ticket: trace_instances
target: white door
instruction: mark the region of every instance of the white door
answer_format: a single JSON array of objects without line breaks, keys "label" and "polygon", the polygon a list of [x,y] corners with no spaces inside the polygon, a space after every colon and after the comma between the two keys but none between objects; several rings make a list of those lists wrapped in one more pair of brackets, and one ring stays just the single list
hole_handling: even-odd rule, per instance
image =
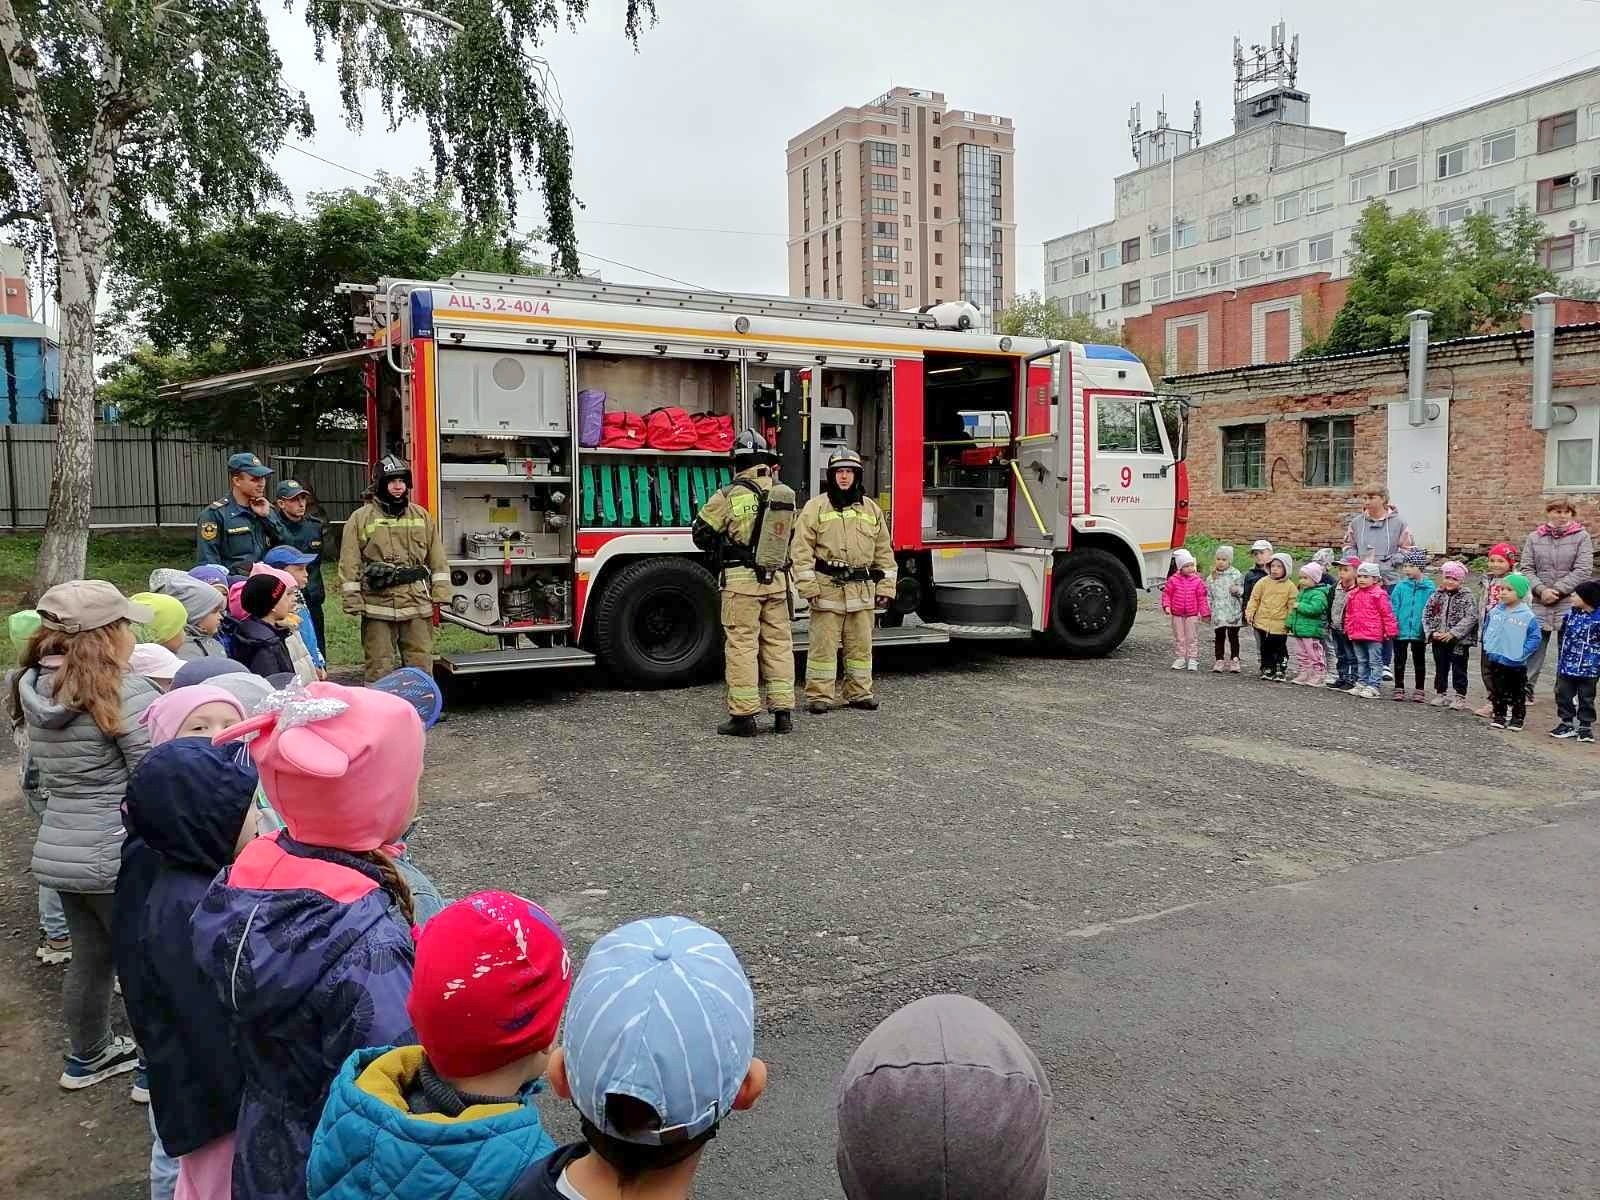
[{"label": "white door", "polygon": [[1142,555],[1164,556],[1171,547],[1175,503],[1174,456],[1167,445],[1159,411],[1150,397],[1087,392],[1085,400],[1093,406],[1094,432],[1090,495],[1090,512],[1117,521],[1139,547]]},{"label": "white door", "polygon": [[1438,415],[1420,426],[1412,426],[1408,421],[1409,405],[1404,402],[1388,404],[1388,445],[1387,480],[1392,503],[1399,511],[1412,531],[1417,547],[1441,554],[1445,549],[1447,532],[1448,418],[1449,402],[1445,399],[1429,399],[1428,404],[1437,406]]}]

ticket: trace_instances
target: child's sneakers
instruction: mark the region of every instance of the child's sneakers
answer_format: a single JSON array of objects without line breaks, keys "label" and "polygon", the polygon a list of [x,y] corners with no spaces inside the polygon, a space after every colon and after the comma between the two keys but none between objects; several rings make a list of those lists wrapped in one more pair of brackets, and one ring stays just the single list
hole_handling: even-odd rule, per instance
[{"label": "child's sneakers", "polygon": [[1513,719],[1507,722],[1505,727],[1508,732],[1522,732],[1525,726],[1523,721]]},{"label": "child's sneakers", "polygon": [[35,949],[35,955],[43,965],[56,965],[70,963],[72,956],[72,942],[70,936],[54,938],[41,935],[40,945]]},{"label": "child's sneakers", "polygon": [[1548,732],[1552,738],[1564,740],[1577,737],[1579,732],[1575,726],[1566,722],[1562,722]]},{"label": "child's sneakers", "polygon": [[1174,659],[1171,665],[1171,670],[1184,670],[1187,664],[1187,660],[1183,657],[1179,657]]},{"label": "child's sneakers", "polygon": [[1212,669],[1213,673],[1224,673],[1228,668],[1227,660],[1217,659],[1214,664]]},{"label": "child's sneakers", "polygon": [[1228,669],[1230,673],[1240,673],[1241,669],[1241,661],[1236,657],[1229,660]]},{"label": "child's sneakers", "polygon": [[138,1052],[132,1039],[125,1036],[114,1037],[101,1053],[89,1060],[68,1055],[65,1060],[65,1067],[58,1081],[63,1089],[76,1090],[88,1087],[114,1076],[135,1070],[138,1066]]},{"label": "child's sneakers", "polygon": [[1492,716],[1489,723],[1489,728],[1493,730],[1505,730],[1507,727],[1506,722],[1501,718],[1497,716]]},{"label": "child's sneakers", "polygon": [[1448,704],[1449,709],[1453,711],[1462,711],[1469,712],[1473,711],[1464,696],[1457,695],[1451,698]]},{"label": "child's sneakers", "polygon": [[1412,696],[1412,700],[1416,703],[1427,703],[1427,697],[1424,689],[1419,688],[1413,691]]},{"label": "child's sneakers", "polygon": [[1586,727],[1578,730],[1577,735],[1577,742],[1592,744],[1595,740],[1592,729]]},{"label": "child's sneakers", "polygon": [[1449,698],[1446,693],[1441,692],[1435,694],[1433,698],[1427,702],[1433,707],[1443,707],[1447,706],[1449,702]]},{"label": "child's sneakers", "polygon": [[1332,688],[1338,686],[1340,682],[1339,675],[1335,672],[1329,672],[1323,678],[1322,683],[1324,687]]},{"label": "child's sneakers", "polygon": [[1192,658],[1187,660],[1187,671],[1198,671],[1199,664],[1197,659]]},{"label": "child's sneakers", "polygon": [[1406,690],[1403,686],[1398,686],[1393,690],[1392,700],[1403,702],[1408,699],[1408,694]]}]

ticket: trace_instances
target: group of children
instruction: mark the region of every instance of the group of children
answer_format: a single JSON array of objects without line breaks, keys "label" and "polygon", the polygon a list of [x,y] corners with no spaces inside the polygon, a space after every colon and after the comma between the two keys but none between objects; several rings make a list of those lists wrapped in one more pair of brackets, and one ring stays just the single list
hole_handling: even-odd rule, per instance
[{"label": "group of children", "polygon": [[[1553,631],[1559,646],[1555,695],[1559,721],[1550,735],[1593,743],[1596,683],[1600,678],[1600,581],[1578,582],[1553,629],[1545,629],[1528,602],[1531,580],[1515,570],[1516,548],[1501,542],[1490,549],[1480,600],[1467,588],[1468,566],[1450,559],[1438,564],[1438,583],[1428,577],[1429,555],[1415,548],[1401,553],[1399,576],[1385,586],[1383,567],[1353,555],[1337,561],[1332,549],[1321,549],[1296,572],[1292,557],[1262,538],[1251,545],[1252,569],[1239,572],[1233,546],[1218,546],[1209,572],[1202,575],[1192,553],[1179,549],[1174,556],[1175,570],[1163,587],[1161,605],[1173,624],[1174,670],[1198,670],[1198,625],[1203,618],[1214,627],[1214,672],[1240,672],[1239,630],[1248,625],[1255,632],[1261,680],[1327,688],[1367,699],[1379,698],[1384,679],[1393,679],[1392,699],[1467,711],[1468,667],[1472,646],[1480,646],[1481,676],[1488,702],[1480,711],[1494,729],[1521,730],[1546,645]],[[1434,665],[1432,700],[1425,689],[1428,658]],[[1415,687],[1405,687],[1408,664]]]},{"label": "group of children", "polygon": [[[682,916],[631,921],[598,940],[577,970],[558,923],[534,902],[499,889],[423,907],[402,844],[417,815],[426,727],[415,706],[383,689],[267,679],[206,651],[159,683],[136,672],[136,638],[169,632],[153,607],[100,581],[79,581],[48,590],[29,619],[11,625],[22,646],[8,690],[29,783],[45,800],[33,871],[63,889],[77,945],[65,990],[71,1048],[60,1084],[75,1090],[136,1070],[133,1098],[150,1105],[152,1197],[191,1200],[430,1200],[446,1194],[513,1200],[598,1200],[623,1194],[687,1198],[706,1147],[728,1114],[752,1107],[767,1085],[767,1068],[755,1054],[755,997],[737,954],[718,933]],[[1050,1088],[1040,1064],[1005,1020],[973,999],[941,995],[916,1002],[885,1020],[856,1050],[837,1089],[837,1170],[849,1200],[982,1192],[1039,1200],[1048,1193]],[[533,1102],[545,1084],[578,1112],[581,1140],[557,1147]],[[177,579],[154,581],[187,599],[184,645],[217,637],[212,605]],[[135,1038],[114,1037],[108,1017],[114,967]],[[71,840],[87,818],[103,832],[93,848]],[[244,588],[263,621],[281,600],[264,609],[255,576]]]}]

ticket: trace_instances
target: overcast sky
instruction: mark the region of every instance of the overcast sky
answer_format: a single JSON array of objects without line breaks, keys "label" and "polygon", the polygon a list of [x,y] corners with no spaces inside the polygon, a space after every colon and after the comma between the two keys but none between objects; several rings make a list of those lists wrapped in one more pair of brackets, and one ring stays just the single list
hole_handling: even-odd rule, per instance
[{"label": "overcast sky", "polygon": [[[812,0],[800,6],[765,0],[659,0],[660,19],[634,54],[621,33],[621,0],[591,0],[589,24],[546,45],[575,139],[575,186],[587,207],[577,218],[580,242],[586,268],[623,282],[661,282],[617,263],[719,290],[782,293],[785,289],[785,140],[844,104],[862,104],[896,84],[941,90],[952,107],[1010,115],[1016,124],[1021,287],[1040,286],[1043,239],[1110,217],[1113,177],[1131,167],[1126,125],[1130,105],[1142,102],[1147,126],[1164,96],[1174,124],[1186,125],[1196,98],[1203,103],[1205,141],[1231,132],[1232,36],[1263,43],[1280,17],[1301,40],[1299,87],[1310,92],[1313,123],[1346,130],[1353,140],[1600,64],[1600,0],[1286,0],[1268,7],[1227,0],[1003,0],[865,4],[858,0]],[[356,171],[403,173],[427,161],[426,141],[416,128],[389,135],[377,117],[360,136],[347,131],[340,116],[331,65],[316,65],[300,13],[269,4],[288,82],[305,90],[317,115],[319,134],[305,148]],[[349,171],[285,150],[278,167],[295,194],[364,183]],[[541,208],[531,197],[520,212],[524,226],[536,224]]]}]

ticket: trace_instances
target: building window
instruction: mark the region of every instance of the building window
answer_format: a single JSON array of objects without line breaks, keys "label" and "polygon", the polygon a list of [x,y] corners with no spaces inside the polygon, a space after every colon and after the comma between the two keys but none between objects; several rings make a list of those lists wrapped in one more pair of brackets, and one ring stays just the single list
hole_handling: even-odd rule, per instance
[{"label": "building window", "polygon": [[1139,406],[1135,401],[1116,398],[1099,398],[1096,403],[1097,445],[1099,451],[1117,453],[1138,453],[1138,429],[1137,410]]},{"label": "building window", "polygon": [[898,282],[897,272],[891,268],[874,268],[872,272],[872,279],[874,283],[883,283],[894,284]]},{"label": "building window", "polygon": [[904,249],[909,252],[913,250],[913,240],[907,237],[904,241]]},{"label": "building window", "polygon": [[941,113],[935,109],[932,114],[932,119],[934,124],[941,124]]},{"label": "building window", "polygon": [[902,130],[910,130],[910,111],[909,107],[902,107],[900,111],[901,115],[901,126]]},{"label": "building window", "polygon": [[1208,221],[1208,240],[1213,241],[1228,239],[1233,235],[1233,216],[1232,211],[1214,216]]},{"label": "building window", "polygon": [[1329,210],[1334,206],[1334,188],[1330,185],[1323,185],[1309,190],[1306,194],[1306,213],[1314,214]]},{"label": "building window", "polygon": [[1284,223],[1298,218],[1300,214],[1300,197],[1298,193],[1278,197],[1275,203],[1275,223]]},{"label": "building window", "polygon": [[1354,457],[1355,423],[1352,417],[1309,420],[1304,422],[1304,485],[1310,487],[1348,487],[1354,483]]},{"label": "building window", "polygon": [[1544,153],[1574,145],[1577,139],[1577,114],[1575,109],[1543,119],[1538,123],[1538,153]]},{"label": "building window", "polygon": [[941,148],[941,137],[935,134],[932,138],[932,148],[936,150]]},{"label": "building window", "polygon": [[933,219],[942,219],[942,210],[940,206],[933,206]]},{"label": "building window", "polygon": [[934,286],[937,291],[942,290],[943,284],[942,276],[935,275],[934,280]]},{"label": "building window", "polygon": [[893,166],[897,164],[896,147],[891,144],[876,142],[867,142],[870,164],[874,166]]},{"label": "building window", "polygon": [[874,172],[871,176],[871,186],[873,190],[893,192],[898,190],[896,181],[892,175]]},{"label": "building window", "polygon": [[1554,427],[1547,435],[1546,487],[1554,488],[1592,489],[1600,477],[1597,473],[1597,449],[1600,445],[1600,407],[1592,404],[1575,405],[1578,416],[1571,424]]},{"label": "building window", "polygon": [[1329,262],[1333,257],[1333,238],[1330,234],[1322,237],[1310,240],[1307,247],[1307,261],[1311,263]]},{"label": "building window", "polygon": [[935,196],[942,196],[942,184],[935,182],[932,186],[932,194]]},{"label": "building window", "polygon": [[1151,250],[1151,257],[1158,257],[1170,253],[1171,237],[1170,231],[1163,231],[1150,234]]},{"label": "building window", "polygon": [[1196,269],[1192,268],[1178,271],[1175,280],[1175,293],[1180,295],[1195,291],[1199,285],[1199,277]]},{"label": "building window", "polygon": [[1088,315],[1092,309],[1093,293],[1085,292],[1072,295],[1069,299],[1069,315]]},{"label": "building window", "polygon": [[1121,297],[1123,306],[1133,306],[1141,303],[1141,289],[1139,280],[1133,280],[1123,283]]},{"label": "building window", "polygon": [[912,202],[912,197],[911,192],[907,191],[903,193],[903,202],[909,207]]},{"label": "building window", "polygon": [[1149,291],[1151,300],[1166,299],[1170,294],[1171,278],[1166,274],[1151,277],[1149,281],[1150,285]]},{"label": "building window", "polygon": [[933,161],[932,168],[934,173],[942,173],[942,160],[936,159]]},{"label": "building window", "polygon": [[1514,129],[1485,137],[1482,141],[1482,161],[1484,166],[1490,166],[1509,161],[1516,156],[1516,133]]},{"label": "building window", "polygon": [[898,223],[890,221],[876,221],[873,225],[873,237],[894,238],[898,236]]},{"label": "building window", "polygon": [[810,233],[810,222],[809,218],[806,218],[803,223],[803,233]]},{"label": "building window", "polygon": [[1373,169],[1352,176],[1350,180],[1350,203],[1362,203],[1376,196],[1379,190],[1380,171]]},{"label": "building window", "polygon": [[1387,192],[1392,193],[1407,190],[1418,186],[1418,161],[1414,159],[1391,165],[1387,170]]},{"label": "building window", "polygon": [[1467,170],[1467,143],[1460,143],[1440,150],[1437,154],[1437,177],[1441,179],[1448,178],[1462,174]]},{"label": "building window", "polygon": [[1574,267],[1575,243],[1574,235],[1546,239],[1540,243],[1538,253],[1541,264],[1551,271],[1562,272],[1570,270]]},{"label": "building window", "polygon": [[933,232],[933,241],[937,243],[942,243],[942,230],[936,229]]},{"label": "building window", "polygon": [[1237,259],[1238,278],[1242,280],[1259,276],[1261,268],[1261,262],[1258,256],[1254,253],[1241,256]]},{"label": "building window", "polygon": [[1462,222],[1471,212],[1471,202],[1463,202],[1443,207],[1438,212],[1438,224],[1440,228],[1449,229]]},{"label": "building window", "polygon": [[909,167],[902,167],[902,181],[911,181],[911,173]]},{"label": "building window", "polygon": [[1231,279],[1231,260],[1221,260],[1210,264],[1211,283],[1218,285],[1228,284]]},{"label": "building window", "polygon": [[810,187],[809,180],[809,166],[802,169],[802,190],[803,196],[808,196]]},{"label": "building window", "polygon": [[871,202],[871,212],[885,214],[893,214],[897,212],[897,201],[891,197],[872,197]]},{"label": "building window", "polygon": [[1141,243],[1139,238],[1135,237],[1123,241],[1121,245],[1121,259],[1124,264],[1130,264],[1139,261],[1141,250]]},{"label": "building window", "polygon": [[875,294],[876,303],[879,308],[892,310],[897,307],[897,298],[894,292],[880,292]]},{"label": "building window", "polygon": [[872,257],[878,261],[897,261],[897,247],[890,245],[874,245]]},{"label": "building window", "polygon": [[1077,257],[1072,260],[1072,276],[1079,277],[1088,274],[1091,268],[1091,261],[1089,256],[1086,255]]},{"label": "building window", "polygon": [[1120,263],[1120,248],[1117,244],[1100,249],[1098,258],[1099,268],[1103,270],[1117,267]]},{"label": "building window", "polygon": [[1227,426],[1221,429],[1222,453],[1222,490],[1227,491],[1258,490],[1262,488],[1265,470],[1265,426],[1260,424]]},{"label": "building window", "polygon": [[1482,199],[1482,211],[1497,219],[1503,218],[1511,214],[1517,206],[1516,194],[1514,190],[1508,190],[1486,196]]},{"label": "building window", "polygon": [[1277,248],[1275,252],[1274,269],[1278,271],[1293,269],[1297,267],[1299,262],[1299,251],[1298,242]]},{"label": "building window", "polygon": [[829,284],[829,280],[825,277],[822,282],[822,292],[823,298],[830,298]]},{"label": "building window", "polygon": [[1587,260],[1590,265],[1600,265],[1600,232],[1589,234],[1587,244]]},{"label": "building window", "polygon": [[913,286],[908,284],[904,288],[904,293],[907,298],[913,297]]},{"label": "building window", "polygon": [[[1053,281],[1058,282],[1062,279],[1064,264],[1059,262],[1053,265],[1055,272]],[[943,264],[943,254],[935,252],[933,256],[934,265],[938,266]]]},{"label": "building window", "polygon": [[1569,174],[1539,181],[1536,193],[1536,211],[1542,214],[1566,209],[1576,206],[1578,199],[1578,192],[1574,175]]},{"label": "building window", "polygon": [[1259,204],[1240,208],[1236,225],[1239,233],[1246,233],[1260,230],[1263,225],[1263,208]]},{"label": "building window", "polygon": [[1099,293],[1098,301],[1100,311],[1104,312],[1118,307],[1117,293],[1112,290],[1106,290]]},{"label": "building window", "polygon": [[1193,224],[1179,221],[1174,228],[1174,244],[1176,248],[1186,248],[1195,246],[1198,242],[1198,231]]},{"label": "building window", "polygon": [[909,157],[911,152],[911,148],[909,144],[903,144],[900,149],[905,156]]}]

